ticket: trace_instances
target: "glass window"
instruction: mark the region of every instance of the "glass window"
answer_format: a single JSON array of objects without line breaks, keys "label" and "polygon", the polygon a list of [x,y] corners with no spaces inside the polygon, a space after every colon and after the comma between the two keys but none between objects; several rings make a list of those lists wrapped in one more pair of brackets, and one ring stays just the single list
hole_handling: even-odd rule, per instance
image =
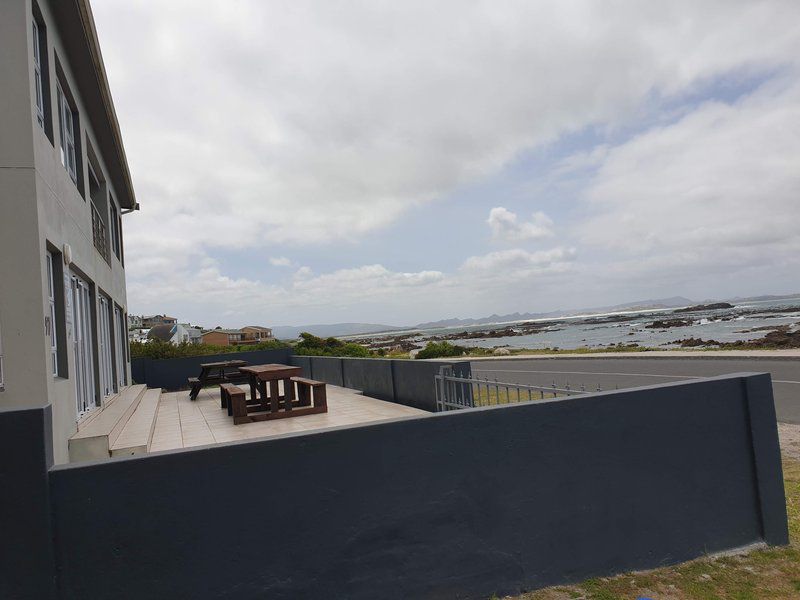
[{"label": "glass window", "polygon": [[48,325],[51,347],[51,360],[52,372],[54,376],[58,376],[58,358],[56,317],[55,290],[53,256],[49,251],[46,256],[47,268],[49,308],[49,321]]},{"label": "glass window", "polygon": [[77,183],[77,175],[75,149],[75,141],[74,120],[73,111],[62,88],[60,82],[57,89],[58,95],[60,137],[60,149],[61,161],[69,174],[73,181]]},{"label": "glass window", "polygon": [[111,211],[110,219],[112,242],[112,246],[114,253],[118,259],[121,257],[120,251],[121,243],[120,245],[119,224],[119,218],[116,206],[112,196],[110,206]]},{"label": "glass window", "polygon": [[4,391],[3,364],[3,358],[4,358],[2,342],[2,332],[0,332],[0,391]]},{"label": "glass window", "polygon": [[42,73],[42,37],[36,20],[32,20],[34,70],[35,78],[35,101],[37,113],[37,120],[40,126],[44,129],[44,91]]}]

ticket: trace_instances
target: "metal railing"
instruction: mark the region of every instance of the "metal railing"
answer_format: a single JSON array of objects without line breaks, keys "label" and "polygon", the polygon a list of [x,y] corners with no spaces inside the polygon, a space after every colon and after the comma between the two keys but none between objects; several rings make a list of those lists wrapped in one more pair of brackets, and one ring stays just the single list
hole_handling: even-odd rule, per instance
[{"label": "metal railing", "polygon": [[106,226],[102,218],[100,213],[92,201],[90,203],[92,210],[92,218],[93,240],[94,246],[108,264],[110,264],[110,259],[107,240],[107,233]]},{"label": "metal railing", "polygon": [[[568,382],[564,387],[557,387],[554,381],[551,386],[543,386],[513,383],[476,377],[465,377],[454,373],[451,366],[443,366],[435,377],[437,412],[487,406],[526,402],[551,398],[589,393],[583,385],[576,389],[571,388]],[[596,391],[602,391],[598,384]]]}]

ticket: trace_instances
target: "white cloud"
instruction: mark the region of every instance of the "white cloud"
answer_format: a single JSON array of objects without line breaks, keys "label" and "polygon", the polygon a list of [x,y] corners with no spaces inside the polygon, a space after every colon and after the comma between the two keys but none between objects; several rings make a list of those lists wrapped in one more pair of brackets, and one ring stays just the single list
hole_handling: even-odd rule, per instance
[{"label": "white cloud", "polygon": [[491,208],[487,222],[490,227],[493,239],[500,241],[509,241],[514,242],[540,239],[554,236],[553,221],[540,211],[534,213],[530,222],[521,222],[516,214],[502,207]]},{"label": "white cloud", "polygon": [[282,256],[280,257],[270,257],[269,260],[270,264],[277,267],[288,267],[293,265],[293,262],[288,258]]},{"label": "white cloud", "polygon": [[[644,112],[689,97],[719,81],[734,82],[783,74],[796,82],[800,55],[800,3],[794,1],[736,2],[729,0],[603,3],[572,1],[490,3],[457,1],[388,3],[377,6],[297,0],[288,11],[284,3],[246,0],[234,4],[180,0],[165,3],[97,1],[92,5],[141,210],[125,218],[127,272],[131,305],[163,312],[160,300],[169,297],[193,307],[195,321],[222,311],[279,311],[287,318],[360,316],[363,304],[380,300],[392,315],[434,310],[451,301],[466,311],[476,297],[502,290],[504,303],[520,302],[532,289],[505,284],[559,277],[578,268],[575,252],[562,248],[536,253],[516,249],[469,257],[460,268],[436,269],[437,248],[432,240],[402,239],[409,246],[431,245],[431,263],[385,268],[395,247],[382,256],[356,257],[360,241],[421,207],[499,173],[520,158],[570,134],[622,130]],[[736,105],[711,103],[618,146],[602,141],[560,163],[556,175],[597,169],[581,206],[569,207],[571,223],[548,205],[565,247],[578,246],[582,260],[602,261],[605,252],[616,253],[597,273],[622,274],[628,261],[644,266],[628,270],[652,277],[659,267],[694,260],[712,270],[724,264],[762,264],[766,257],[793,266],[799,251],[791,226],[797,222],[797,89],[788,83],[784,88],[770,87]],[[255,260],[250,278],[230,277],[215,259],[221,249],[259,252],[280,261],[301,245],[305,265],[274,284],[259,282]],[[552,222],[541,212],[530,220],[496,206],[489,218],[494,237],[515,244],[552,235]],[[331,264],[346,245],[348,265],[367,265],[343,270]],[[445,245],[461,233],[445,227],[436,243]],[[300,310],[329,303],[330,313]],[[319,265],[308,257],[315,246],[322,257]],[[186,282],[202,292],[186,298]],[[497,199],[475,210],[481,216]],[[484,283],[492,272],[497,288]]]},{"label": "white cloud", "polygon": [[653,275],[661,268],[677,268],[676,281],[703,277],[717,267],[734,271],[755,264],[795,264],[800,269],[800,195],[800,83],[783,81],[772,83],[733,104],[709,101],[673,124],[652,129],[607,152],[585,194],[588,216],[576,229],[584,243],[614,251],[624,260],[627,256],[640,265],[624,267],[629,274]]},{"label": "white cloud", "polygon": [[559,247],[547,251],[529,252],[522,249],[514,249],[492,252],[482,256],[471,256],[462,264],[462,271],[470,273],[482,273],[497,276],[505,276],[517,274],[521,272],[538,273],[561,271],[567,268],[570,262],[574,260],[577,254],[575,248],[563,248]]}]

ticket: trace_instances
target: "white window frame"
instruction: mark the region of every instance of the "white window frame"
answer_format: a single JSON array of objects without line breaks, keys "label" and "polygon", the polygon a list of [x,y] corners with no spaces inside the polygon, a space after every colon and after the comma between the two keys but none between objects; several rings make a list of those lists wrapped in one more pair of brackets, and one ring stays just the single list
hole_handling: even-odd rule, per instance
[{"label": "white window frame", "polygon": [[33,57],[35,80],[35,104],[37,112],[37,120],[39,125],[44,129],[44,110],[43,85],[41,55],[42,51],[41,44],[42,38],[40,33],[39,26],[35,19],[32,19],[33,47]]},{"label": "white window frame", "polygon": [[59,116],[60,146],[60,154],[62,164],[66,169],[73,181],[77,184],[77,167],[75,151],[75,134],[74,127],[75,123],[72,109],[68,102],[67,98],[59,81],[57,85]]},{"label": "white window frame", "polygon": [[112,249],[116,257],[120,260],[121,254],[120,247],[121,249],[119,230],[119,212],[114,201],[113,196],[109,196],[110,202],[110,222]]},{"label": "white window frame", "polygon": [[50,351],[52,371],[53,376],[58,376],[58,346],[56,322],[55,287],[53,259],[53,254],[47,251],[46,256],[49,310],[50,317],[49,332],[51,347]]}]

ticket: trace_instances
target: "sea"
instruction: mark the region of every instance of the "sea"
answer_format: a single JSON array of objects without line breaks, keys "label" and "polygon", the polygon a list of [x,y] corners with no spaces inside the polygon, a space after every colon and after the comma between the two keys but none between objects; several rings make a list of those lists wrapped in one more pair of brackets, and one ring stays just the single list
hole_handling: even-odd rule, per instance
[{"label": "sea", "polygon": [[[759,328],[787,325],[791,327],[800,326],[800,296],[777,300],[750,301],[734,304],[733,308],[681,313],[675,313],[676,308],[585,315],[464,327],[419,330],[409,341],[416,341],[422,344],[432,336],[446,335],[451,343],[470,347],[499,348],[553,349],[600,348],[618,345],[636,344],[643,347],[679,348],[678,341],[689,338],[727,342],[754,340],[763,337],[768,330],[748,331]],[[483,331],[521,326],[526,323],[540,323],[545,326],[535,333],[502,337],[480,338],[449,338],[453,333]],[[654,321],[675,318],[691,320],[691,325],[659,329],[645,328]],[[412,332],[396,332],[369,336],[374,339]],[[632,318],[632,320],[615,321],[616,318]],[[608,322],[596,323],[606,318]]]}]

